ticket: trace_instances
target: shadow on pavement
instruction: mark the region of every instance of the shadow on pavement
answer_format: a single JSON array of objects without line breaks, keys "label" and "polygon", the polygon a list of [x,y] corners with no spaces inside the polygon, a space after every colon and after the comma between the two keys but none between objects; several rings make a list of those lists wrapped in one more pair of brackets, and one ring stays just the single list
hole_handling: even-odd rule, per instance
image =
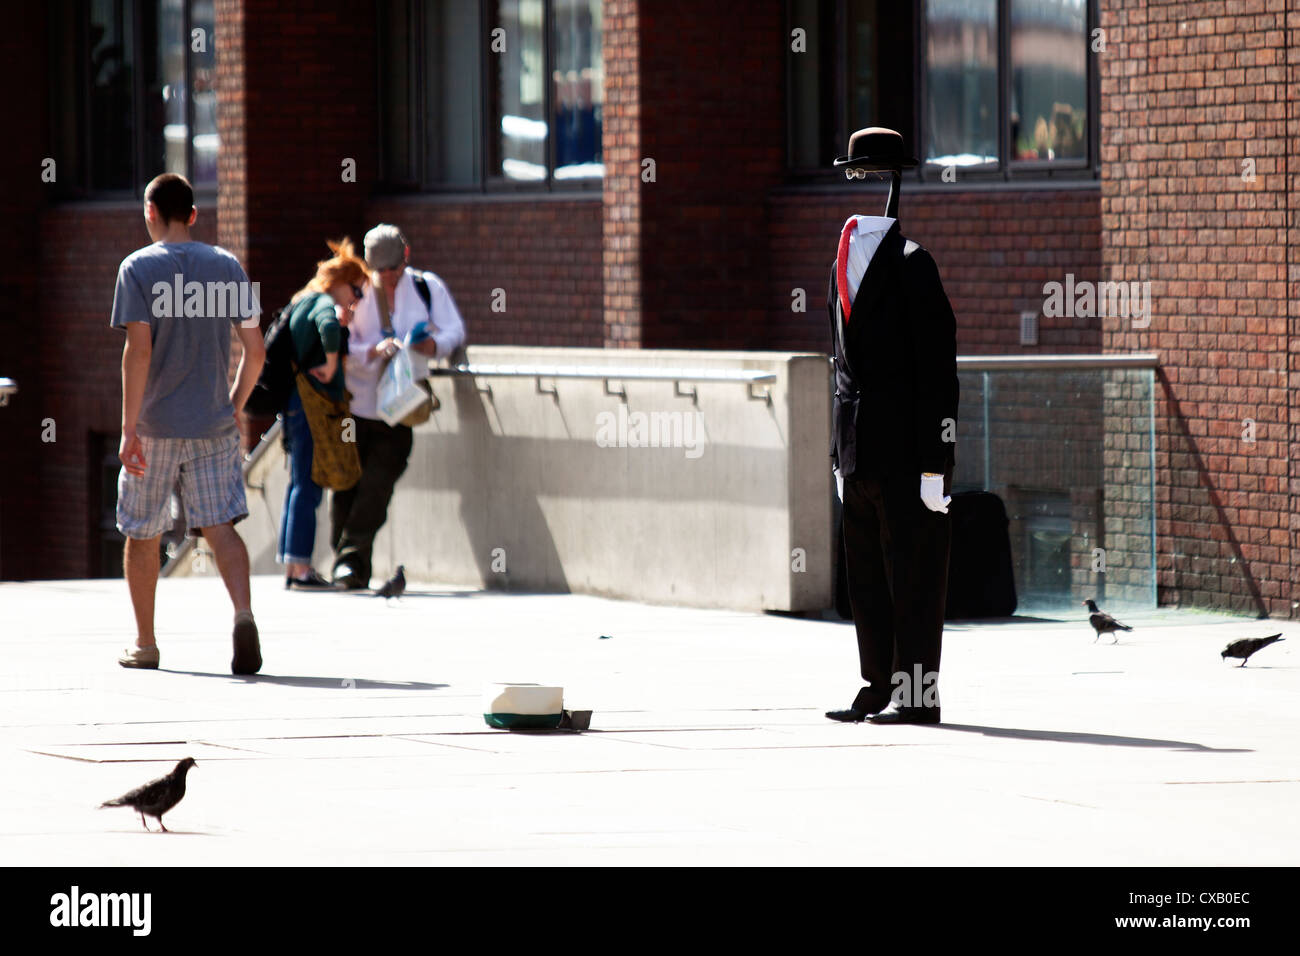
[{"label": "shadow on pavement", "polygon": [[[471,598],[483,595],[487,592],[479,591],[441,591],[412,589],[408,587],[400,597],[391,600],[403,600],[410,597],[463,598]],[[353,591],[325,592],[345,595],[349,597],[354,597],[385,600],[374,590],[355,590]]]},{"label": "shadow on pavement", "polygon": [[286,686],[316,688],[337,688],[363,690],[404,690],[423,691],[441,689],[451,686],[446,684],[409,681],[399,682],[349,678],[325,677],[300,677],[263,674],[245,676],[222,673],[183,671],[159,668],[160,672],[189,676],[219,678],[229,681],[240,681],[248,683],[268,683]]},{"label": "shadow on pavement", "polygon": [[[1056,616],[1050,617],[1044,617],[1025,615],[1015,615],[1007,617],[957,618],[945,619],[944,625],[980,626],[1031,623],[1071,623],[1075,619]],[[1085,617],[1081,623],[1088,623]]]},{"label": "shadow on pavement", "polygon": [[977,733],[992,737],[1008,737],[1026,740],[1116,746],[1165,748],[1174,750],[1222,753],[1248,753],[1254,751],[1244,748],[1215,748],[1191,742],[1090,733],[1048,731],[943,723],[936,726],[943,729]]}]

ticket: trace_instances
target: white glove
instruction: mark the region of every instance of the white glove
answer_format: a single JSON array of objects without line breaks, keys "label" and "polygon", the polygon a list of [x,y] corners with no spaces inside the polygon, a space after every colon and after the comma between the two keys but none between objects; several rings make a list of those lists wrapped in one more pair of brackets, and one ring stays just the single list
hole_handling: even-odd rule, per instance
[{"label": "white glove", "polygon": [[944,479],[942,475],[931,476],[921,475],[920,496],[924,504],[932,511],[947,514],[948,510],[947,506],[951,500],[951,496],[945,496],[943,490]]}]

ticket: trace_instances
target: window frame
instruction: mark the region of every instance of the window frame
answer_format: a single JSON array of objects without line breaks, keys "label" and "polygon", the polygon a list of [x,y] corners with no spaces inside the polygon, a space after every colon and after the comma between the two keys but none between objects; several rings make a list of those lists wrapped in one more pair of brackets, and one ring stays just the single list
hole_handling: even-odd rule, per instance
[{"label": "window frame", "polygon": [[[998,140],[999,160],[995,164],[961,169],[959,181],[968,186],[1059,182],[1065,185],[1100,181],[1100,75],[1096,54],[1092,49],[1092,36],[1098,25],[1098,0],[1085,0],[1085,88],[1088,144],[1087,155],[1077,160],[1015,160],[1012,155],[1010,108],[1013,78],[1010,60],[1011,31],[1010,26],[1011,0],[997,0],[998,94]],[[916,0],[911,4],[913,32],[912,56],[913,92],[909,129],[899,129],[919,163],[915,169],[901,171],[904,181],[925,184],[940,183],[944,167],[924,161],[922,113],[927,93],[925,59],[927,36],[924,0]],[[834,74],[833,134],[841,155],[853,130],[848,129],[846,102],[848,79],[847,0],[831,0],[834,60],[828,69]],[[790,114],[793,97],[793,72],[790,68],[789,37],[795,25],[792,3],[785,3],[787,49],[784,88],[786,100],[785,135],[786,180],[790,185],[824,183],[830,168],[793,167]]]},{"label": "window frame", "polygon": [[[560,180],[555,179],[556,155],[555,117],[556,99],[553,78],[555,58],[555,0],[543,0],[543,49],[544,99],[543,112],[548,126],[545,151],[547,174],[542,181],[513,180],[489,169],[489,136],[500,127],[499,121],[494,124],[488,91],[491,80],[491,66],[489,26],[492,20],[488,5],[496,0],[475,0],[479,49],[476,103],[479,136],[475,166],[476,181],[471,185],[430,180],[423,132],[429,107],[426,45],[428,0],[401,0],[408,14],[407,77],[415,77],[406,132],[410,162],[416,173],[413,181],[399,182],[392,180],[388,152],[382,135],[379,142],[380,177],[376,190],[386,194],[409,194],[529,196],[553,195],[580,196],[602,193],[607,176]],[[384,65],[392,40],[381,10],[377,39],[377,114],[382,122],[387,122]]]},{"label": "window frame", "polygon": [[[61,172],[55,196],[62,201],[118,202],[143,199],[147,183],[166,169],[150,174],[145,171],[149,131],[144,127],[147,110],[143,68],[146,2],[156,7],[155,21],[161,22],[161,0],[115,0],[115,13],[125,36],[128,31],[135,58],[131,63],[131,187],[97,189],[92,182],[93,160],[91,94],[89,63],[89,6],[81,3],[50,4],[45,11],[50,24],[47,54],[52,62],[63,63],[62,51],[58,48],[57,21],[61,14],[72,11],[74,18],[74,55],[81,61],[73,65],[77,74],[68,85],[74,103],[68,104],[56,95],[49,99],[50,129],[59,131],[58,112],[70,106],[75,112],[74,126],[77,142],[69,143],[60,138],[56,142],[56,154],[63,165],[70,156],[79,156],[70,178]],[[195,98],[193,94],[194,63],[191,42],[194,0],[182,0],[185,60],[186,110],[185,177],[192,180],[194,158]],[[205,184],[193,186],[196,199],[215,204],[218,187]],[[161,76],[161,64],[156,47],[147,51]],[[207,39],[215,59],[218,54],[213,32]]]}]

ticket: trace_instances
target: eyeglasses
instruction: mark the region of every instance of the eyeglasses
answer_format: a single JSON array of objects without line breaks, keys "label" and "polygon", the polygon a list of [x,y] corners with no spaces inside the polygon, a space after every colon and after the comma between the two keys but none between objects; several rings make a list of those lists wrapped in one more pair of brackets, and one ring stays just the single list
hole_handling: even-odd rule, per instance
[{"label": "eyeglasses", "polygon": [[849,168],[845,170],[846,179],[866,179],[869,171],[862,168]]}]

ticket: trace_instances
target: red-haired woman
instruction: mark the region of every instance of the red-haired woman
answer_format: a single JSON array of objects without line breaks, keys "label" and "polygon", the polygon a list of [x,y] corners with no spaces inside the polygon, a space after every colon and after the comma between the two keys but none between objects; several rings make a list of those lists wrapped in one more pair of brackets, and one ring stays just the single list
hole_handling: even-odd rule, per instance
[{"label": "red-haired woman", "polygon": [[[311,385],[336,403],[346,399],[342,361],[342,338],[352,309],[362,297],[368,275],[364,261],[356,255],[350,240],[328,243],[334,256],[318,263],[315,276],[291,299],[289,327],[299,368],[312,378]],[[290,462],[290,479],[281,520],[277,560],[286,566],[286,588],[307,589],[331,589],[333,585],[310,566],[316,537],[316,511],[322,498],[322,488],[312,480],[313,439],[300,395],[293,389],[282,420]]]}]

